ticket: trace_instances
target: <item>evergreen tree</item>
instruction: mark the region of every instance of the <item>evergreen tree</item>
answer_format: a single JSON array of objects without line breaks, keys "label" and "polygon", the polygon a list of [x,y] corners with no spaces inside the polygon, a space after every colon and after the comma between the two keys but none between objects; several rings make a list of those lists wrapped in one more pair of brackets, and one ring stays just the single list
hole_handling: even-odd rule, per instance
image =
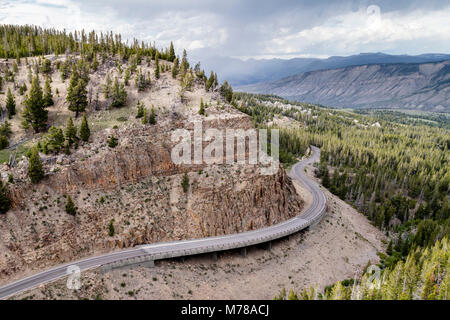
[{"label": "evergreen tree", "polygon": [[116,108],[124,106],[126,104],[127,94],[126,90],[125,89],[124,84],[119,84],[118,78],[116,77],[113,84],[110,97],[112,101],[111,102],[111,106]]},{"label": "evergreen tree", "polygon": [[36,132],[38,132],[46,127],[46,123],[48,118],[48,112],[45,108],[42,91],[41,87],[39,83],[39,79],[36,75],[33,79],[29,94],[24,102],[25,106],[23,114],[24,120],[27,125],[30,124]]},{"label": "evergreen tree", "polygon": [[65,212],[73,216],[76,214],[76,208],[74,204],[70,195],[67,196],[67,201],[65,207]]},{"label": "evergreen tree", "polygon": [[51,106],[54,104],[53,99],[49,78],[47,78],[45,83],[44,90],[43,101],[44,99],[44,106],[47,107]]},{"label": "evergreen tree", "polygon": [[118,144],[118,139],[113,136],[115,135],[111,135],[107,142],[109,147],[111,148],[115,148]]},{"label": "evergreen tree", "polygon": [[108,72],[105,80],[105,84],[103,86],[103,91],[105,99],[108,99],[110,96],[112,89],[112,81],[110,76]]},{"label": "evergreen tree", "polygon": [[49,130],[48,137],[47,135],[46,147],[48,151],[57,153],[61,150],[64,145],[65,138],[64,136],[63,129],[52,126]]},{"label": "evergreen tree", "polygon": [[324,172],[322,178],[322,184],[325,188],[329,188],[330,186],[330,181],[328,169],[325,166]]},{"label": "evergreen tree", "polygon": [[87,120],[85,113],[83,116],[82,122],[80,128],[80,137],[83,141],[87,142],[89,139],[90,135],[90,131]]},{"label": "evergreen tree", "polygon": [[75,112],[75,117],[77,118],[80,112],[83,112],[88,104],[87,95],[87,84],[84,79],[81,78],[75,67],[72,72],[72,75],[70,79],[66,100],[69,104],[68,110]]},{"label": "evergreen tree", "polygon": [[176,59],[175,54],[174,45],[173,47],[173,42],[171,42],[170,45],[168,58],[167,60],[171,62],[172,62]]},{"label": "evergreen tree", "polygon": [[65,137],[69,146],[71,146],[77,139],[77,129],[73,123],[72,117],[69,117],[66,127],[65,133]]},{"label": "evergreen tree", "polygon": [[160,72],[159,57],[159,53],[157,50],[155,57],[155,78],[158,79],[160,78]]},{"label": "evergreen tree", "polygon": [[11,119],[16,113],[16,105],[14,97],[11,92],[10,88],[8,88],[6,102],[6,107],[8,114],[8,118]]},{"label": "evergreen tree", "polygon": [[109,225],[109,236],[112,237],[114,236],[115,232],[114,223],[114,219],[111,219]]},{"label": "evergreen tree", "polygon": [[178,58],[175,58],[173,62],[172,73],[172,78],[176,79],[175,78],[177,77],[179,70],[179,63]]},{"label": "evergreen tree", "polygon": [[28,175],[30,179],[33,184],[37,183],[42,180],[44,176],[44,172],[42,162],[39,155],[39,150],[37,146],[34,146],[32,150],[30,158],[29,157]]},{"label": "evergreen tree", "polygon": [[70,71],[70,62],[67,58],[63,63],[61,63],[60,67],[61,79],[63,82],[68,78]]},{"label": "evergreen tree", "polygon": [[224,81],[224,82],[220,88],[220,93],[223,98],[228,102],[230,103],[232,99],[233,93],[231,85],[229,85],[227,81]]},{"label": "evergreen tree", "polygon": [[144,124],[144,125],[148,123],[147,112],[147,111],[144,107],[143,111],[142,124]]},{"label": "evergreen tree", "polygon": [[187,55],[186,50],[184,50],[180,68],[180,72],[182,76],[185,76],[189,68],[189,63],[187,59]]},{"label": "evergreen tree", "polygon": [[10,209],[11,203],[9,196],[8,191],[7,185],[2,181],[0,179],[0,214],[4,214]]},{"label": "evergreen tree", "polygon": [[44,59],[43,63],[42,64],[41,72],[44,74],[50,74],[52,70],[51,67],[51,61],[48,59]]},{"label": "evergreen tree", "polygon": [[138,109],[137,113],[136,118],[142,118],[144,115],[144,106],[139,100],[137,103],[137,109]]},{"label": "evergreen tree", "polygon": [[183,189],[183,190],[186,194],[189,188],[189,178],[187,174],[187,172],[185,172],[182,179],[181,185]]},{"label": "evergreen tree", "polygon": [[212,70],[209,78],[206,82],[205,85],[205,87],[206,91],[210,91],[211,87],[212,88],[214,84],[214,74]]},{"label": "evergreen tree", "polygon": [[135,83],[137,87],[139,92],[143,91],[147,90],[146,89],[150,84],[150,73],[148,76],[148,80],[142,70],[140,69],[136,76],[135,81]]},{"label": "evergreen tree", "polygon": [[156,114],[153,106],[152,105],[151,113],[149,119],[149,123],[153,125],[156,124]]},{"label": "evergreen tree", "polygon": [[124,78],[124,82],[125,86],[128,86],[129,85],[129,81],[131,76],[131,73],[130,68],[127,68],[125,71]]},{"label": "evergreen tree", "polygon": [[203,99],[201,98],[199,111],[197,112],[201,115],[205,115],[205,107],[203,101]]}]

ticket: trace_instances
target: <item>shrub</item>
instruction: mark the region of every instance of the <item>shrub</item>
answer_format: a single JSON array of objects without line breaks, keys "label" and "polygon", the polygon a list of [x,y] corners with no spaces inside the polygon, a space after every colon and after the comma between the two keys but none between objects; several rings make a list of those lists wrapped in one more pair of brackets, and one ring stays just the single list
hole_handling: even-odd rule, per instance
[{"label": "shrub", "polygon": [[67,201],[65,207],[66,213],[67,213],[74,216],[76,213],[76,208],[69,194],[67,197]]}]

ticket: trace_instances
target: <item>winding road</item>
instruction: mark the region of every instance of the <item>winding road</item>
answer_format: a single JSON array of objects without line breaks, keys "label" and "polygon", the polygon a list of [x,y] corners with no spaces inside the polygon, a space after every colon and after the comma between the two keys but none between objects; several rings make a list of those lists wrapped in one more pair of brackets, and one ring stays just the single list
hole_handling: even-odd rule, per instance
[{"label": "winding road", "polygon": [[317,147],[312,147],[313,155],[295,164],[291,171],[290,176],[304,185],[307,190],[311,192],[313,200],[310,206],[298,216],[278,224],[265,228],[236,234],[199,239],[143,245],[129,249],[88,258],[55,267],[23,279],[14,282],[0,288],[0,300],[20,292],[56,280],[73,272],[73,266],[78,267],[80,271],[125,261],[135,261],[140,259],[157,260],[226,250],[240,248],[272,241],[295,233],[319,222],[326,211],[326,199],[318,184],[304,175],[304,166],[319,161],[320,151]]}]

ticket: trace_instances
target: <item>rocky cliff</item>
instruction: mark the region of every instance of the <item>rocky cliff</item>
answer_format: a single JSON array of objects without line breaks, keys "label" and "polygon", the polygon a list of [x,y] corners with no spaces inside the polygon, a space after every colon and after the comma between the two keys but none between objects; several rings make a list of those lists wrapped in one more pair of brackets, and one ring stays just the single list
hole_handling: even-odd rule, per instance
[{"label": "rocky cliff", "polygon": [[[180,166],[173,163],[170,156],[172,145],[170,137],[172,131],[180,127],[192,128],[192,116],[171,120],[159,121],[156,126],[135,124],[125,128],[104,130],[95,134],[93,141],[82,146],[70,155],[42,156],[47,174],[43,181],[36,185],[31,185],[26,176],[27,161],[25,157],[16,168],[3,170],[13,175],[16,183],[9,185],[14,208],[5,215],[0,216],[0,249],[3,253],[0,259],[0,282],[6,281],[11,275],[18,276],[25,270],[42,268],[96,253],[147,243],[229,234],[268,226],[290,218],[298,214],[302,206],[302,201],[296,193],[291,181],[282,168],[275,175],[261,176],[256,165],[214,165]],[[231,109],[226,111],[210,111],[204,122],[204,127],[249,129],[252,125],[249,117]],[[77,206],[77,214],[73,216],[66,214],[64,207],[69,193]],[[119,139],[119,145],[113,149],[107,147],[106,139],[112,134]],[[190,185],[187,192],[182,191],[181,182],[184,172],[188,173]],[[114,234],[110,234],[110,224],[114,226]]]},{"label": "rocky cliff", "polygon": [[398,108],[446,112],[450,112],[450,60],[441,62],[404,64],[378,64],[364,65],[302,73],[276,81],[239,87],[239,91],[273,94],[295,100],[326,105],[335,107],[352,108]]}]

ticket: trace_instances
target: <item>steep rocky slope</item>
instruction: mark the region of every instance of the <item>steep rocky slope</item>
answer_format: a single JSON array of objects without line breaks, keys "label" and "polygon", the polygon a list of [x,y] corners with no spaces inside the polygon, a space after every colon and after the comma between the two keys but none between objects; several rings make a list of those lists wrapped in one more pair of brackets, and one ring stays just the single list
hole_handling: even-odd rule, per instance
[{"label": "steep rocky slope", "polygon": [[344,108],[398,108],[422,110],[445,112],[450,112],[450,60],[441,62],[417,64],[378,64],[355,66],[337,69],[332,69],[302,73],[276,81],[239,87],[239,91],[273,94],[296,100]]},{"label": "steep rocky slope", "polygon": [[[178,128],[192,129],[194,120],[202,120],[204,129],[211,127],[217,128],[246,129],[253,127],[250,118],[222,102],[217,92],[206,92],[202,84],[196,83],[181,102],[179,95],[180,84],[167,73],[163,73],[160,80],[152,79],[152,88],[147,92],[139,93],[134,84],[129,84],[127,107],[119,109],[89,110],[88,115],[94,131],[88,143],[83,143],[69,155],[41,155],[47,176],[38,184],[32,186],[27,176],[28,160],[24,155],[12,169],[5,164],[0,171],[5,180],[10,173],[15,180],[9,186],[13,207],[8,213],[0,216],[0,284],[49,266],[91,255],[140,244],[227,234],[264,227],[293,217],[301,210],[303,201],[296,193],[291,181],[282,168],[274,175],[261,175],[258,166],[233,164],[229,165],[175,165],[171,159],[171,133]],[[53,85],[59,87],[59,97],[55,97],[55,105],[49,108],[51,121],[62,123],[69,115],[64,100],[67,83],[61,83],[58,71],[52,75]],[[158,114],[156,125],[142,124],[140,119],[135,119],[137,99],[148,107],[154,104]],[[36,142],[36,137],[19,128],[19,119],[13,119],[14,139],[31,139],[29,144]],[[94,90],[98,90],[107,71],[104,64],[91,77]],[[65,213],[66,195],[70,195],[78,208],[75,217]],[[206,116],[197,115],[200,98],[209,104]],[[106,140],[111,134],[118,138],[119,146],[110,149]],[[190,182],[188,192],[184,192],[180,182],[186,171]],[[153,63],[143,67],[144,72],[153,72]],[[114,235],[110,234],[110,224],[114,226]],[[119,116],[126,119],[116,120]]]},{"label": "steep rocky slope", "polygon": [[[217,262],[208,255],[188,258],[183,262],[175,260],[158,262],[155,268],[140,267],[131,269],[119,269],[105,273],[97,269],[81,273],[81,290],[67,289],[66,278],[45,285],[16,295],[11,299],[273,299],[283,288],[300,290],[315,286],[320,290],[336,281],[360,276],[369,261],[374,264],[380,262],[376,252],[385,250],[385,236],[382,231],[371,225],[367,219],[352,207],[324,189],[330,209],[324,219],[315,227],[307,231],[303,231],[283,240],[274,242],[271,249],[255,248],[248,249],[246,258],[237,251],[220,253]],[[311,204],[312,196],[302,186],[294,182],[295,187],[305,200],[305,208]],[[314,179],[314,167],[309,166],[306,173]]]}]

